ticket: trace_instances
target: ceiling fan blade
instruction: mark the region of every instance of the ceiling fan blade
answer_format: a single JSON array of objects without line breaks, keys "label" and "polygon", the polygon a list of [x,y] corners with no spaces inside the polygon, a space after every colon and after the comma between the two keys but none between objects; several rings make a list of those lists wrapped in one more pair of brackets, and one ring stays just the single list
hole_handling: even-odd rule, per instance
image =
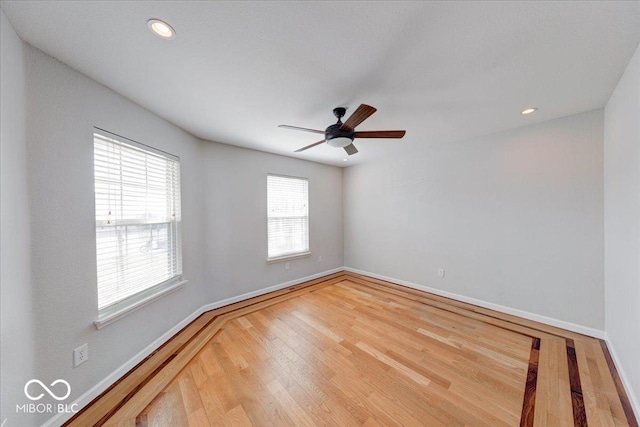
[{"label": "ceiling fan blade", "polygon": [[321,134],[325,134],[326,132],[322,130],[318,130],[300,127],[287,125],[280,125],[277,127],[287,129],[303,131],[308,132]]},{"label": "ceiling fan blade", "polygon": [[320,141],[309,145],[294,151],[295,152],[301,152],[318,145],[324,143],[325,141],[324,139]]},{"label": "ceiling fan blade", "polygon": [[358,153],[358,151],[356,147],[352,144],[345,146],[344,148],[348,155],[352,155]]},{"label": "ceiling fan blade", "polygon": [[370,106],[365,104],[361,104],[348,119],[344,122],[340,128],[342,130],[354,130],[356,126],[357,126],[377,111],[376,108]]},{"label": "ceiling fan blade", "polygon": [[406,131],[402,130],[386,130],[384,131],[369,131],[355,132],[354,135],[355,138],[401,138],[405,135]]}]

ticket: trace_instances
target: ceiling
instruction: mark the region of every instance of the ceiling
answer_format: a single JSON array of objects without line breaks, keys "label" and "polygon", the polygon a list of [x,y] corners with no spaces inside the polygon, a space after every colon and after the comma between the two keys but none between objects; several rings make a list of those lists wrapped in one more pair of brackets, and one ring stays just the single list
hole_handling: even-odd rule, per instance
[{"label": "ceiling", "polygon": [[[603,107],[640,41],[640,2],[395,2],[230,2],[2,1],[2,7],[21,38],[198,137],[209,140],[340,166],[355,164],[399,152],[409,155],[419,146],[464,139]],[[285,124],[322,129],[336,121],[331,110],[338,105],[348,107],[347,116],[362,102],[378,107],[378,111],[356,130],[407,129],[404,140],[355,140],[360,152],[344,163],[345,151],[324,144],[299,154],[293,150],[320,140],[322,135],[279,129],[276,125]],[[168,42],[153,35],[145,25],[149,18],[161,18],[176,28],[176,38]],[[539,111],[527,117],[519,114],[527,106],[539,106]]]}]

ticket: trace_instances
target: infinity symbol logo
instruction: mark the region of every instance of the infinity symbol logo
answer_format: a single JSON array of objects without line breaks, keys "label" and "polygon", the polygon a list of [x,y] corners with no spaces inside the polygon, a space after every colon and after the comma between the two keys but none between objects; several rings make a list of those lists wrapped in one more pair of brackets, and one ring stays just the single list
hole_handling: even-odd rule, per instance
[{"label": "infinity symbol logo", "polygon": [[71,392],[71,388],[68,382],[62,379],[58,379],[49,385],[52,387],[59,383],[66,385],[67,391],[65,395],[61,397],[57,395],[53,392],[43,383],[37,379],[32,379],[25,384],[24,390],[25,396],[31,400],[40,400],[44,396],[44,392],[35,397],[29,394],[28,389],[29,385],[33,383],[37,383],[53,398],[59,401],[64,400],[68,398]]}]

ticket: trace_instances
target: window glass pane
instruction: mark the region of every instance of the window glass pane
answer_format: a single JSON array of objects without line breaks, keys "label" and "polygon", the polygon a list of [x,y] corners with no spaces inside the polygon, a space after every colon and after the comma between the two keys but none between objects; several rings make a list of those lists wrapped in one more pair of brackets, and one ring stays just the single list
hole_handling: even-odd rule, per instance
[{"label": "window glass pane", "polygon": [[181,276],[182,272],[180,229],[180,203],[179,162],[175,160],[141,148],[94,133],[94,156],[98,301],[99,310],[108,307],[138,293]]},{"label": "window glass pane", "polygon": [[267,188],[268,198],[267,202],[268,218],[268,257],[272,258],[300,253],[309,252],[308,186],[308,179],[267,175]]}]

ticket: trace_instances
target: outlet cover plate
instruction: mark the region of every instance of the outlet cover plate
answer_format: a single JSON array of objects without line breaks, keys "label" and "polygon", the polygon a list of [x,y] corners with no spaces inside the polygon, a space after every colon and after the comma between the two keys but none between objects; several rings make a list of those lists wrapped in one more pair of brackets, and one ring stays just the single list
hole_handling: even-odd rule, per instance
[{"label": "outlet cover plate", "polygon": [[89,357],[88,348],[88,344],[86,343],[81,346],[75,349],[73,353],[74,357],[74,367],[76,367],[83,363],[87,361]]}]

